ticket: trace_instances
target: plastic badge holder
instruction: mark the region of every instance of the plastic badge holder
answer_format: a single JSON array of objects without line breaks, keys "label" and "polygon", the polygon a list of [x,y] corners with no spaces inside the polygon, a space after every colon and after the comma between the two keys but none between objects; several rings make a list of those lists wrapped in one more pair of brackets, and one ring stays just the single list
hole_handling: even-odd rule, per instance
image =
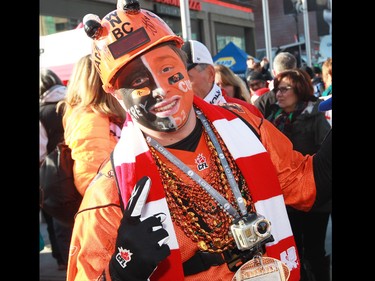
[{"label": "plastic badge holder", "polygon": [[232,281],[288,281],[290,274],[289,268],[285,264],[278,260],[273,258],[267,257],[258,256],[247,262],[241,266],[233,277]]}]

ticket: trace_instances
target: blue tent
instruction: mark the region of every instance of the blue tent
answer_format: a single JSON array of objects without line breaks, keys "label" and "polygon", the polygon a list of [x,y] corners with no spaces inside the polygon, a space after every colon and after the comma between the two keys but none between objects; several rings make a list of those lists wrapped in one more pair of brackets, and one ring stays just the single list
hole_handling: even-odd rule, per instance
[{"label": "blue tent", "polygon": [[246,52],[242,50],[233,43],[229,42],[220,52],[213,57],[213,60],[215,64],[221,64],[226,66],[230,68],[233,72],[241,77],[244,77],[247,66],[246,61],[248,56],[249,56]]}]

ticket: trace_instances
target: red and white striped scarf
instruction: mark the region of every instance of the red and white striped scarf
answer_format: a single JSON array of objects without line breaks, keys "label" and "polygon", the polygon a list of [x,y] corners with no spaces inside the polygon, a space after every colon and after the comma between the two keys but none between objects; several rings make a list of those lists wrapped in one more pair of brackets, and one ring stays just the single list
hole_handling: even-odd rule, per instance
[{"label": "red and white striped scarf", "polygon": [[[195,96],[194,103],[206,116],[212,123],[227,146],[246,180],[257,211],[271,221],[271,233],[276,241],[266,244],[267,256],[276,258],[287,264],[291,272],[289,281],[296,281],[300,278],[298,258],[294,239],[287,214],[283,197],[275,169],[265,148],[250,128],[235,115],[226,109],[210,104]],[[164,225],[169,234],[170,238],[168,243],[171,250],[171,255],[159,264],[158,268],[152,275],[151,280],[168,281],[172,280],[176,281],[184,280],[182,262],[178,243],[166,200],[161,178],[143,135],[141,131],[128,114],[121,133],[121,138],[114,150],[113,158],[123,204],[126,206],[135,184],[144,174],[151,178],[152,184],[148,198],[142,212],[142,219],[163,211],[167,216]]]}]

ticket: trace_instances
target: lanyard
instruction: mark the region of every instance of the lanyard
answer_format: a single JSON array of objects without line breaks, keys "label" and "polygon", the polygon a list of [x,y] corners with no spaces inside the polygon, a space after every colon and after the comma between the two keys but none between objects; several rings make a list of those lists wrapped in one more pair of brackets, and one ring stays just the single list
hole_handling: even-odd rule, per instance
[{"label": "lanyard", "polygon": [[[164,156],[172,163],[192,179],[196,182],[218,202],[218,204],[222,206],[226,212],[230,214],[232,217],[236,218],[240,217],[238,213],[234,207],[217,191],[213,187],[197,174],[193,171],[179,159],[165,148],[159,143],[148,135],[145,140]],[[221,148],[217,139],[206,118],[201,111],[196,110],[197,116],[202,123],[218,153],[220,160],[233,193],[236,199],[237,203],[240,208],[242,216],[247,214],[246,207],[237,184],[235,180],[232,172]]]}]

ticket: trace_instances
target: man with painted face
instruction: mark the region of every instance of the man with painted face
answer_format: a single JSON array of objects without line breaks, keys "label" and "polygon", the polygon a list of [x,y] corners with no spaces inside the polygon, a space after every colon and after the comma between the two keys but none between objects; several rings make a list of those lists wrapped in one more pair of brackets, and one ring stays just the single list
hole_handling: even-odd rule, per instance
[{"label": "man with painted face", "polygon": [[[285,204],[307,211],[331,197],[329,168],[322,166],[330,164],[330,146],[322,148],[323,155],[305,156],[292,150],[291,142],[269,122],[258,117],[239,105],[233,105],[227,108],[210,104],[194,95],[186,68],[186,54],[180,49],[183,42],[158,16],[149,11],[140,9],[138,1],[119,3],[117,9],[100,20],[97,16],[89,15],[84,18],[85,30],[94,41],[92,57],[101,76],[104,89],[122,101],[127,113],[120,139],[111,156],[111,161],[103,165],[97,176],[87,189],[75,221],[71,244],[71,250],[66,280],[160,280],[164,281],[199,280],[232,280],[239,266],[256,256],[272,260],[284,269],[270,274],[289,275],[289,280],[299,281],[299,258],[285,208]],[[244,245],[237,241],[244,226],[249,239]],[[233,226],[240,229],[239,234],[233,235]]]}]

